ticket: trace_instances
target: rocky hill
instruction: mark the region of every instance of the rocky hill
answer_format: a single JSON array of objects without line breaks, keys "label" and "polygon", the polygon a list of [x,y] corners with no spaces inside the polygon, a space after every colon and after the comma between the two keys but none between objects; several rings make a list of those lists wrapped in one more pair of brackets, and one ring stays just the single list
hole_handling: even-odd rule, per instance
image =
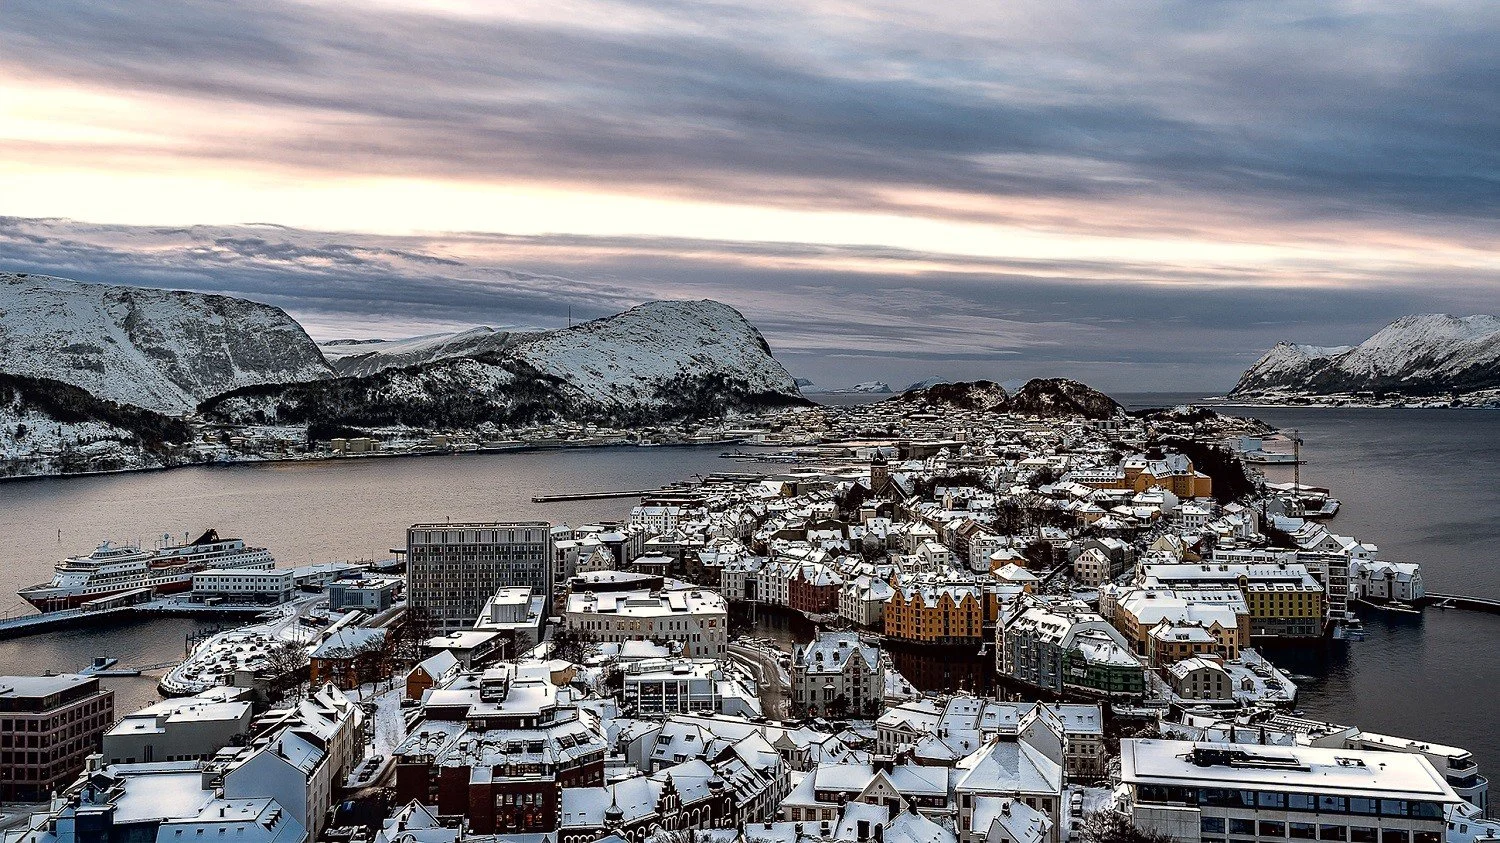
[{"label": "rocky hill", "polygon": [[165,413],[184,413],[211,396],[247,386],[324,378],[334,373],[300,325],[279,308],[226,296],[88,283],[34,274],[0,273],[0,372],[29,378],[50,379],[78,387],[96,398]]},{"label": "rocky hill", "polygon": [[1080,382],[1064,378],[1031,379],[1011,396],[1009,406],[1011,412],[1028,415],[1049,416],[1081,416],[1091,419],[1105,419],[1122,412],[1122,407],[1107,395]]},{"label": "rocky hill", "polygon": [[423,362],[323,381],[240,389],[204,403],[200,409],[208,417],[232,423],[325,424],[358,429],[399,425],[434,428],[472,427],[485,423],[512,425],[567,419],[636,425],[809,403],[799,395],[795,381],[774,357],[761,334],[731,307],[714,301],[647,303],[620,314],[566,329],[479,343],[480,349],[469,353],[435,355]]},{"label": "rocky hill", "polygon": [[939,383],[926,387],[911,388],[889,400],[901,402],[984,412],[1005,412],[1008,406],[1009,396],[1004,389],[992,381],[980,380],[968,382]]},{"label": "rocky hill", "polygon": [[1010,412],[1015,414],[1057,417],[1068,416],[1081,416],[1092,419],[1109,418],[1123,411],[1121,406],[1102,392],[1068,378],[1031,379],[1011,395],[996,383],[986,380],[939,384],[906,392],[888,400],[983,412]]},{"label": "rocky hill", "polygon": [[1238,397],[1252,397],[1273,393],[1325,394],[1367,392],[1425,396],[1500,388],[1500,318],[1487,315],[1457,317],[1443,314],[1425,314],[1401,317],[1357,346],[1329,348],[1279,343],[1244,373],[1230,395]]}]

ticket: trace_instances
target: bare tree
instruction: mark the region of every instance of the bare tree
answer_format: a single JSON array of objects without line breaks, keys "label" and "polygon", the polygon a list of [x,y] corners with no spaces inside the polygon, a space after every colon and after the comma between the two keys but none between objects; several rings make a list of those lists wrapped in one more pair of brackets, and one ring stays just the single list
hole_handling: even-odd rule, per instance
[{"label": "bare tree", "polygon": [[1079,829],[1080,843],[1171,843],[1172,837],[1157,832],[1141,829],[1133,824],[1130,819],[1119,813],[1106,809],[1102,809],[1085,814]]}]

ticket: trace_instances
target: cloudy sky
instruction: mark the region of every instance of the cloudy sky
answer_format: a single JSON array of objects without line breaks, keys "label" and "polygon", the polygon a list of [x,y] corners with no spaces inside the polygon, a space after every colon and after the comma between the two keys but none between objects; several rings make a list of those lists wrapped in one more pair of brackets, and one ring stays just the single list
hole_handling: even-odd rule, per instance
[{"label": "cloudy sky", "polygon": [[0,26],[0,265],[87,279],[229,292],[284,306],[318,337],[406,335],[474,324],[550,328],[655,298],[715,298],[735,305],[760,326],[792,373],[832,386],[876,378],[1077,376],[1110,390],[1219,389],[1278,338],[1331,344],[1358,340],[1406,312],[1500,312],[1500,2],[1467,2],[910,2],[818,0],[779,3],[555,0],[196,3],[9,0]]}]

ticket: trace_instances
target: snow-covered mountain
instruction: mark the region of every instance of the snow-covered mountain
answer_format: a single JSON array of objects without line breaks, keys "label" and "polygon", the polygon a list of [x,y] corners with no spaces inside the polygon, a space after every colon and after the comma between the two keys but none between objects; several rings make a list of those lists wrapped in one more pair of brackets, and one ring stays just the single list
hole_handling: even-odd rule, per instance
[{"label": "snow-covered mountain", "polygon": [[471,357],[500,352],[515,342],[533,335],[500,331],[488,327],[480,326],[456,332],[427,335],[397,340],[334,340],[320,345],[323,356],[339,375],[348,376],[368,375],[384,370],[461,357]]},{"label": "snow-covered mountain", "polygon": [[714,301],[659,301],[638,306],[624,313],[556,331],[512,336],[500,343],[479,343],[483,350],[468,354],[440,354],[424,362],[326,381],[242,389],[204,404],[203,412],[230,422],[324,423],[357,428],[403,425],[432,428],[474,427],[486,423],[509,425],[564,419],[640,424],[805,403],[794,380],[774,357],[761,334],[731,307]]},{"label": "snow-covered mountain", "polygon": [[1251,396],[1271,391],[1317,394],[1369,392],[1394,392],[1414,396],[1500,388],[1500,318],[1484,315],[1457,317],[1444,314],[1424,314],[1401,317],[1357,346],[1325,348],[1279,343],[1243,374],[1231,395]]},{"label": "snow-covered mountain", "polygon": [[166,413],[184,413],[209,397],[244,386],[312,380],[330,376],[332,371],[302,327],[279,308],[226,296],[89,283],[35,274],[0,273],[0,372],[33,378],[49,379],[79,387],[97,398]]}]

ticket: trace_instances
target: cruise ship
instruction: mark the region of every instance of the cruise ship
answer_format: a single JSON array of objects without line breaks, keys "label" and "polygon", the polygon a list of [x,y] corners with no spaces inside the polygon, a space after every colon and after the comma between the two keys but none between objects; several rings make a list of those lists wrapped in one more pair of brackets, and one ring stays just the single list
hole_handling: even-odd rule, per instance
[{"label": "cruise ship", "polygon": [[89,555],[68,558],[56,563],[54,578],[50,582],[22,588],[17,594],[43,612],[77,608],[84,603],[131,591],[150,589],[153,595],[185,591],[191,587],[193,573],[208,569],[246,568],[263,570],[274,567],[274,559],[266,549],[247,547],[244,541],[236,538],[220,538],[212,528],[193,541],[182,544],[171,544],[169,540],[153,551],[130,545],[116,546],[106,541]]}]

